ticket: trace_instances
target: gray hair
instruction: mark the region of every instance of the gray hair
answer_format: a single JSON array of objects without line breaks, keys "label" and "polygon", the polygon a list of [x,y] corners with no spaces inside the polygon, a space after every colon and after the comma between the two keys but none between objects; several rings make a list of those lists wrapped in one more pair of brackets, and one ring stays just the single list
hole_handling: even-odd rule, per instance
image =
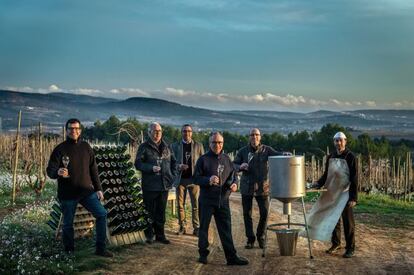
[{"label": "gray hair", "polygon": [[221,132],[217,131],[213,131],[215,132],[211,132],[209,138],[209,144],[211,141],[213,136],[214,136],[218,135],[222,137],[224,141],[224,138]]},{"label": "gray hair", "polygon": [[161,130],[162,129],[161,125],[157,122],[152,122],[148,127],[148,132],[150,133],[153,129],[155,126],[160,126]]}]

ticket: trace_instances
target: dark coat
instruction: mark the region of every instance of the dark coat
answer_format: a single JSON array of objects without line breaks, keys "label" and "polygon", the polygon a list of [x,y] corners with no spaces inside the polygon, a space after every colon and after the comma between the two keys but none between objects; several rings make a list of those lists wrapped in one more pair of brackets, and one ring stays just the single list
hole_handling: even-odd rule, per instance
[{"label": "dark coat", "polygon": [[[98,175],[98,171],[93,150],[87,142],[80,140],[76,142],[69,138],[67,140],[59,144],[53,151],[50,157],[46,171],[48,175],[51,179],[57,179],[58,183],[58,199],[71,200],[80,199],[87,196],[96,191],[102,191],[101,184]],[[68,168],[69,174],[69,178],[65,178],[58,176],[58,170],[63,167],[62,158],[65,155],[69,156],[69,163]]]},{"label": "dark coat", "polygon": [[[177,174],[176,163],[175,157],[167,143],[163,139],[158,147],[151,139],[149,139],[140,145],[136,156],[135,165],[136,169],[142,172],[142,191],[165,191],[171,188],[174,180]],[[161,170],[159,174],[155,173],[153,170],[153,166],[157,166],[157,160],[158,156],[162,158]]]},{"label": "dark coat", "polygon": [[[207,204],[217,206],[225,204],[228,204],[228,200],[231,192],[230,187],[235,182],[233,165],[229,156],[223,153],[216,155],[211,151],[209,151],[199,158],[196,164],[194,178],[195,184],[200,185],[200,193],[199,200],[200,204]],[[217,169],[219,164],[224,165],[224,170],[221,175],[220,179],[222,184],[220,186],[210,185],[209,181],[211,176],[215,175],[218,176],[218,173]]]},{"label": "dark coat", "polygon": [[270,189],[268,175],[268,156],[275,156],[284,154],[275,150],[272,147],[264,145],[259,145],[256,149],[249,145],[247,145],[239,150],[233,162],[237,171],[240,172],[239,168],[242,163],[248,163],[248,156],[249,152],[253,154],[253,158],[250,162],[248,171],[242,171],[242,174],[240,182],[240,191],[242,195],[246,195],[265,196],[269,195]]}]

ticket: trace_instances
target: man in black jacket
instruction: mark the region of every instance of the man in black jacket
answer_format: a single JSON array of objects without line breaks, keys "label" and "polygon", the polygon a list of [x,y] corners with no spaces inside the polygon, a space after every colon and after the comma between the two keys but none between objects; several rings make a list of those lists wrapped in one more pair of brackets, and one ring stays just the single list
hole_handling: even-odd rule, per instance
[{"label": "man in black jacket", "polygon": [[155,240],[164,244],[168,244],[171,242],[166,238],[164,230],[165,222],[165,213],[168,196],[168,191],[172,186],[175,177],[177,173],[176,166],[176,160],[172,151],[166,142],[162,138],[162,129],[160,123],[154,122],[150,124],[148,131],[149,135],[149,139],[140,145],[136,156],[135,165],[136,169],[142,172],[142,181],[143,201],[154,223],[149,225],[145,232],[148,244],[152,244],[155,232]]},{"label": "man in black jacket", "polygon": [[103,195],[94,154],[92,149],[88,143],[80,139],[81,131],[81,122],[77,119],[69,119],[66,124],[67,133],[67,140],[58,145],[53,151],[50,157],[47,169],[48,176],[52,179],[57,179],[58,183],[58,195],[61,205],[63,216],[62,238],[64,246],[66,252],[73,253],[74,249],[74,231],[73,222],[78,203],[84,206],[96,218],[96,255],[107,257],[113,257],[112,253],[106,250],[106,222],[107,212],[100,202],[103,198]]},{"label": "man in black jacket", "polygon": [[210,150],[197,161],[195,172],[195,183],[200,185],[200,195],[199,199],[200,213],[200,225],[198,246],[200,255],[199,262],[207,265],[207,257],[209,253],[208,246],[208,231],[211,218],[214,215],[217,228],[228,265],[244,265],[248,264],[248,260],[237,255],[233,242],[231,230],[231,216],[229,204],[229,197],[231,192],[237,191],[237,185],[234,181],[234,172],[233,165],[229,157],[222,152],[224,141],[223,136],[218,132],[213,132],[209,139],[209,144]]},{"label": "man in black jacket", "polygon": [[254,248],[255,236],[253,229],[252,214],[252,205],[253,197],[255,198],[259,207],[260,218],[258,223],[256,236],[261,249],[264,245],[264,235],[269,206],[269,190],[268,167],[268,156],[282,155],[282,153],[274,150],[272,147],[260,144],[261,136],[259,129],[254,128],[250,131],[249,140],[249,144],[239,150],[234,160],[235,167],[237,170],[242,172],[240,188],[242,199],[243,213],[245,228],[245,232],[247,239],[246,249]]},{"label": "man in black jacket", "polygon": [[[344,228],[344,232],[346,243],[346,251],[342,256],[346,258],[350,258],[353,256],[355,248],[355,225],[353,212],[353,208],[357,202],[357,190],[358,182],[356,156],[351,151],[346,148],[347,139],[345,134],[341,132],[337,132],[333,138],[336,151],[331,154],[327,157],[325,171],[321,178],[318,181],[316,187],[320,188],[325,185],[329,191],[325,192],[331,194],[335,190],[341,188],[340,185],[344,185],[344,191],[340,190],[342,194],[334,201],[339,201],[343,198],[345,199],[344,203],[345,205],[341,214]],[[340,249],[341,237],[341,219],[340,217],[332,234],[332,246],[325,252],[331,254]],[[326,213],[328,209],[324,209],[324,213]],[[338,208],[340,203],[336,203]],[[332,200],[333,195],[329,198]]]}]

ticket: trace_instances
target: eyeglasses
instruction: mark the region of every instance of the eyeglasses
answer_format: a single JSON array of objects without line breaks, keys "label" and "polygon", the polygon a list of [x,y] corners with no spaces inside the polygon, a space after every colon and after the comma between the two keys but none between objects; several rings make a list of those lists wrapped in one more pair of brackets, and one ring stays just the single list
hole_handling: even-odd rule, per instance
[{"label": "eyeglasses", "polygon": [[249,135],[251,136],[260,136],[260,134],[254,133],[252,134]]},{"label": "eyeglasses", "polygon": [[162,130],[152,130],[153,133],[162,133]]},{"label": "eyeglasses", "polygon": [[188,132],[192,132],[192,130],[182,130],[182,132],[185,132],[183,133]]},{"label": "eyeglasses", "polygon": [[219,144],[220,145],[224,143],[221,141],[213,141],[210,143],[215,144]]},{"label": "eyeglasses", "polygon": [[79,131],[82,129],[79,127],[68,127],[68,130],[71,131]]},{"label": "eyeglasses", "polygon": [[334,142],[339,142],[343,141],[343,139],[334,139]]}]

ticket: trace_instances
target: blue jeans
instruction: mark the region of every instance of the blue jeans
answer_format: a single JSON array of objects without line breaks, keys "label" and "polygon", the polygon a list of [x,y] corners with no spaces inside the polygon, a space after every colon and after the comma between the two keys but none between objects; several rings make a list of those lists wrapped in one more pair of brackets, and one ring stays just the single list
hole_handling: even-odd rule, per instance
[{"label": "blue jeans", "polygon": [[63,216],[62,240],[66,251],[74,251],[74,230],[73,223],[75,214],[78,203],[79,203],[89,211],[95,217],[96,221],[96,251],[104,251],[106,248],[106,225],[107,211],[98,199],[97,195],[95,192],[83,198],[74,200],[60,200]]}]

